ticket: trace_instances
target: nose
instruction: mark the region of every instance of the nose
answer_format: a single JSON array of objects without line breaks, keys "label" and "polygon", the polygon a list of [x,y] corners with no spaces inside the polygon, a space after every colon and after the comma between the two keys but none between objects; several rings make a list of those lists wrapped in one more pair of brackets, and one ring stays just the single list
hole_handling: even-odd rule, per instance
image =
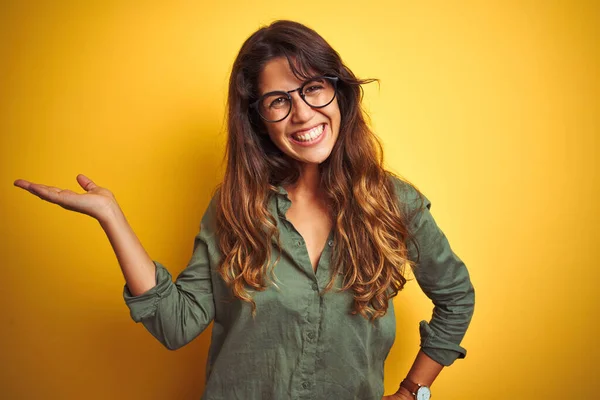
[{"label": "nose", "polygon": [[314,116],[315,110],[306,103],[301,97],[297,91],[291,94],[293,101],[291,113],[291,119],[293,123],[303,123],[310,120]]}]

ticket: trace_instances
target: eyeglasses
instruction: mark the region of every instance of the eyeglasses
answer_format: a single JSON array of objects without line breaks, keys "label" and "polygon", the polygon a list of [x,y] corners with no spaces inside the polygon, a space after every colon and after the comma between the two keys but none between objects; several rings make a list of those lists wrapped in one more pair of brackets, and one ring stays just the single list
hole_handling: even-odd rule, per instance
[{"label": "eyeglasses", "polygon": [[306,81],[299,88],[288,91],[275,91],[269,92],[263,95],[256,101],[250,104],[250,107],[255,109],[263,120],[270,122],[278,122],[283,120],[290,114],[292,107],[292,100],[291,93],[298,91],[299,95],[306,104],[313,108],[323,108],[330,104],[336,97],[338,77],[323,76],[319,76]]}]

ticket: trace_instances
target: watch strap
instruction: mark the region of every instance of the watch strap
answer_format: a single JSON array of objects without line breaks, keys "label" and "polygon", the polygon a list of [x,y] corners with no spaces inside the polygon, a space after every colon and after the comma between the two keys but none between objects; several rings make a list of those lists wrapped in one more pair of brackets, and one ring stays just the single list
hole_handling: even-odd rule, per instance
[{"label": "watch strap", "polygon": [[401,382],[400,387],[407,389],[416,399],[416,394],[420,386],[416,383],[407,378],[406,378]]}]

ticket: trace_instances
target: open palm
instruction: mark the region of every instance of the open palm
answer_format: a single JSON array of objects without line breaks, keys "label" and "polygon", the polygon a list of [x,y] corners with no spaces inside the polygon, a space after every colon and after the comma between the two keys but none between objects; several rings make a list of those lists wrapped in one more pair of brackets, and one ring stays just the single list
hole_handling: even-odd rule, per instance
[{"label": "open palm", "polygon": [[105,216],[113,206],[118,205],[114,196],[108,189],[96,185],[93,181],[82,174],[76,176],[78,184],[87,192],[80,194],[73,191],[31,182],[21,179],[14,180],[14,185],[24,189],[42,199],[60,206],[68,210],[86,214],[99,220]]}]

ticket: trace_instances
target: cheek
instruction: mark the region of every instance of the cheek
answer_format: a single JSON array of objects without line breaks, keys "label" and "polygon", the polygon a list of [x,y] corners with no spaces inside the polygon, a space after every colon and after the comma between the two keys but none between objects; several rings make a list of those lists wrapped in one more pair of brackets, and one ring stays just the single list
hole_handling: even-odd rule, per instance
[{"label": "cheek", "polygon": [[339,107],[338,99],[336,98],[333,104],[332,105],[332,109],[330,113],[330,119],[339,127],[341,120],[341,111]]},{"label": "cheek", "polygon": [[285,127],[282,125],[278,123],[274,124],[272,124],[268,126],[267,127],[267,132],[272,141],[277,144],[283,142],[285,138]]},{"label": "cheek", "polygon": [[332,122],[332,124],[336,134],[340,132],[339,131],[341,126],[341,113],[338,107],[337,106],[330,118]]}]

